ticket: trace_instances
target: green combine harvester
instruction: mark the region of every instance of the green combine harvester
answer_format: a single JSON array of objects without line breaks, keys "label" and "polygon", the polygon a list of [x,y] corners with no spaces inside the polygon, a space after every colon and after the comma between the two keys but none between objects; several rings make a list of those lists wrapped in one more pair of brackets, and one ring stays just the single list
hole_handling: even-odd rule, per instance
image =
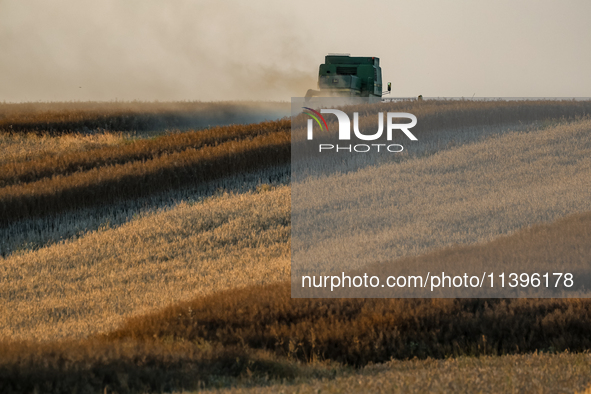
[{"label": "green combine harvester", "polygon": [[325,63],[319,66],[318,90],[309,89],[306,94],[306,99],[316,96],[341,97],[370,97],[381,98],[383,94],[389,94],[391,91],[391,83],[388,81],[388,90],[383,92],[382,89],[382,80],[381,69],[379,65],[379,58],[375,57],[352,57],[348,54],[330,54],[325,57]]}]

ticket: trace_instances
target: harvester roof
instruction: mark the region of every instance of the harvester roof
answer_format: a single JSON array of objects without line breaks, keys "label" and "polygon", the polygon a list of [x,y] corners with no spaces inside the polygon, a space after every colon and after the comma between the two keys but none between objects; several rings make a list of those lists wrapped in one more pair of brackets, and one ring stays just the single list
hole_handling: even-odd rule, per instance
[{"label": "harvester roof", "polygon": [[379,58],[375,57],[352,57],[347,54],[330,54],[325,56],[325,64],[346,64],[355,65],[368,64],[376,66],[379,66]]}]

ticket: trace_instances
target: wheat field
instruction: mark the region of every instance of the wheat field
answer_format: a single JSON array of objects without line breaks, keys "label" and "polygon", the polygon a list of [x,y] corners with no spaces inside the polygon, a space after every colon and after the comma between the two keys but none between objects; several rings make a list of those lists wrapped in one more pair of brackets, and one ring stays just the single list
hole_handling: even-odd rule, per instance
[{"label": "wheat field", "polygon": [[[0,392],[37,391],[44,380],[52,392],[112,392],[164,392],[238,386],[228,392],[358,392],[493,391],[535,392],[582,391],[589,386],[589,341],[585,328],[591,320],[591,304],[583,300],[291,300],[288,283],[300,268],[326,270],[327,262],[358,269],[377,263],[451,258],[449,250],[486,257],[492,247],[518,248],[526,237],[532,248],[545,240],[541,235],[567,228],[575,232],[575,240],[585,239],[591,203],[591,124],[587,102],[435,102],[384,103],[383,110],[418,112],[428,125],[416,132],[422,142],[394,160],[364,163],[355,171],[291,180],[286,119],[249,126],[226,126],[211,130],[212,141],[201,144],[199,131],[155,137],[129,132],[134,126],[152,127],[149,107],[129,105],[123,118],[116,106],[71,108],[40,106],[30,115],[26,106],[0,109],[2,121],[0,167],[14,169],[0,176],[9,184],[0,188],[0,204],[4,217],[0,230],[0,356]],[[306,224],[311,231],[301,235],[318,241],[312,250],[304,250],[291,239],[293,194],[312,220]],[[71,133],[80,123],[98,128],[106,119],[124,130]],[[583,256],[567,247],[560,249],[561,261],[588,264]],[[174,124],[192,108],[154,106],[159,112],[173,111],[179,118],[159,117]],[[329,224],[322,204],[339,207],[341,216]],[[306,258],[306,267],[290,267],[291,251]],[[355,214],[372,226],[360,227],[344,218]],[[219,155],[215,160],[195,160],[211,151]],[[104,185],[92,192],[82,180]],[[372,202],[366,209],[359,209],[359,200]],[[18,133],[9,130],[12,123],[20,125]],[[117,182],[103,183],[111,174]],[[83,205],[75,196],[87,196]],[[180,164],[178,157],[193,158]],[[331,193],[343,187],[348,193]]]},{"label": "wheat field", "polygon": [[[289,276],[290,230],[290,186],[279,186],[265,192],[215,196],[199,202],[177,204],[165,210],[147,214],[112,228],[108,227],[34,251],[12,255],[2,260],[1,275],[3,305],[1,331],[4,337],[48,340],[65,337],[80,337],[113,329],[126,318],[174,302],[219,290],[255,283],[268,283],[285,279]],[[591,121],[584,120],[533,131],[516,131],[408,161],[369,168],[346,176],[351,191],[340,204],[349,205],[365,196],[368,179],[383,179],[393,186],[404,183],[413,187],[383,191],[396,195],[396,204],[390,214],[396,218],[396,228],[386,225],[367,234],[366,244],[377,250],[382,249],[388,253],[387,257],[403,257],[417,255],[448,245],[484,242],[536,223],[551,221],[569,214],[591,210],[588,192],[591,188]],[[328,190],[345,181],[342,176],[335,174],[310,190]],[[324,242],[324,250],[313,251],[314,259],[326,258],[331,250]],[[470,185],[473,191],[467,195],[457,188],[457,184]],[[501,160],[497,153],[502,147],[510,160]],[[393,201],[371,195],[370,201]],[[335,244],[342,248],[343,241],[336,239]],[[332,256],[343,258],[334,250]]]}]

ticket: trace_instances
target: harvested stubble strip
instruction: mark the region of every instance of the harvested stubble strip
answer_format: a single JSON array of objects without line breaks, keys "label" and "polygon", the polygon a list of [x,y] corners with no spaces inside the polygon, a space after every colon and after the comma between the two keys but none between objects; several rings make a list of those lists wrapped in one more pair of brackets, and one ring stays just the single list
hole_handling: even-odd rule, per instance
[{"label": "harvested stubble strip", "polygon": [[231,140],[237,140],[255,137],[281,131],[288,131],[291,125],[289,119],[278,120],[249,125],[237,125],[217,127],[206,130],[181,133],[163,136],[152,140],[138,140],[129,144],[112,147],[106,147],[84,152],[72,152],[56,157],[46,157],[41,159],[22,162],[13,162],[0,166],[0,187],[22,183],[32,182],[57,175],[67,175],[80,171],[86,171],[93,168],[124,163],[139,160],[150,160],[160,156],[191,148],[196,149],[209,145],[215,145]]},{"label": "harvested stubble strip", "polygon": [[99,168],[66,176],[58,176],[23,185],[11,186],[0,189],[0,225],[5,225],[14,220],[45,215],[75,208],[111,203],[124,198],[136,198],[158,192],[197,184],[232,175],[276,165],[283,165],[290,161],[290,132],[282,131],[245,140],[228,141],[215,146],[205,146],[200,149],[190,149],[161,156],[145,162],[139,161]]},{"label": "harvested stubble strip", "polygon": [[135,130],[146,130],[153,127],[163,125],[167,125],[171,127],[182,125],[183,114],[165,113],[125,113],[99,114],[87,113],[79,111],[69,111],[64,113],[44,113],[39,116],[23,117],[23,119],[5,119],[0,122],[0,132],[12,134],[17,133],[29,133],[33,132],[39,134],[61,135],[71,133],[85,129],[98,129],[128,131]]},{"label": "harvested stubble strip", "polygon": [[55,103],[0,103],[0,133],[30,133],[58,135],[79,132],[85,128],[93,130],[99,129],[123,131],[135,131],[182,127],[194,127],[198,125],[205,127],[209,124],[232,123],[244,123],[244,119],[252,118],[252,114],[262,110],[285,112],[287,104],[270,102],[110,102],[59,102]]}]

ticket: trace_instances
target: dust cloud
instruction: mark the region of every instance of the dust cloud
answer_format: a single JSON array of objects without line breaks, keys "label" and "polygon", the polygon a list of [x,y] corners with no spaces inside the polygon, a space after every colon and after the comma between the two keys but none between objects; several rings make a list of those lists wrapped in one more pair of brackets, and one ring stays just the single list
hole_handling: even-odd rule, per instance
[{"label": "dust cloud", "polygon": [[308,88],[315,88],[317,67],[321,59],[311,58],[306,49],[306,36],[288,14],[240,2],[190,1],[161,2],[153,1],[120,1],[111,0],[96,2],[70,0],[44,1],[36,0],[25,2],[5,0],[0,3],[0,101],[16,102],[27,101],[144,100],[287,100],[292,96],[302,96]]}]

